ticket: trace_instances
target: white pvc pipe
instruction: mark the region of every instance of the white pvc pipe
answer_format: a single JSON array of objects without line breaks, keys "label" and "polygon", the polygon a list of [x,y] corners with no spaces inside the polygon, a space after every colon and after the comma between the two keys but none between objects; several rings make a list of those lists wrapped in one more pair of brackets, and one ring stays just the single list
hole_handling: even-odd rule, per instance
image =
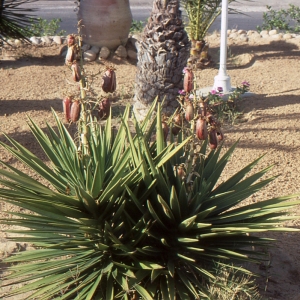
[{"label": "white pvc pipe", "polygon": [[219,88],[217,87],[222,87],[224,93],[227,93],[231,91],[230,77],[228,76],[226,72],[227,54],[227,40],[228,18],[228,0],[223,0],[222,3],[221,24],[221,32],[220,53],[220,63],[219,72],[217,76],[215,78],[214,85],[214,89]]}]

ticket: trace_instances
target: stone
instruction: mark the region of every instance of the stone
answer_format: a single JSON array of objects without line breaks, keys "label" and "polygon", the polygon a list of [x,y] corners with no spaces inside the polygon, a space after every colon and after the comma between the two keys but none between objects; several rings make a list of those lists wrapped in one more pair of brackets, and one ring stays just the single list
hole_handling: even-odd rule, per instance
[{"label": "stone", "polygon": [[137,60],[137,52],[131,49],[129,49],[128,51],[127,49],[127,54],[130,59],[133,59]]},{"label": "stone", "polygon": [[37,45],[41,43],[41,39],[37,37],[32,37],[28,40],[30,40],[32,44]]},{"label": "stone", "polygon": [[246,34],[242,34],[239,36],[239,40],[246,42],[248,42],[249,38]]},{"label": "stone", "polygon": [[97,55],[100,51],[100,48],[97,46],[93,46],[88,50],[93,52]]},{"label": "stone", "polygon": [[293,38],[291,34],[288,33],[283,35],[283,39],[287,40]]},{"label": "stone", "polygon": [[106,59],[108,58],[110,54],[110,50],[106,47],[102,47],[100,51],[99,58],[100,59]]},{"label": "stone", "polygon": [[97,55],[95,52],[91,50],[88,50],[83,53],[83,57],[84,61],[90,62],[95,60],[96,59],[96,55]]},{"label": "stone", "polygon": [[130,45],[131,45],[135,48],[137,48],[136,42],[137,43],[138,42],[137,37],[136,35],[136,37],[132,36],[133,37],[128,38],[127,44]]},{"label": "stone", "polygon": [[248,33],[244,30],[238,30],[238,34],[245,34]]},{"label": "stone", "polygon": [[231,34],[231,30],[229,28],[227,31],[227,35],[230,35]]},{"label": "stone", "polygon": [[278,33],[279,32],[275,29],[271,30],[269,32],[270,37],[272,35],[277,35]]},{"label": "stone", "polygon": [[81,48],[83,52],[84,52],[90,49],[92,47],[88,44],[84,44]]},{"label": "stone", "polygon": [[120,45],[115,52],[116,55],[122,58],[126,58],[127,56],[127,52],[126,48],[122,45]]},{"label": "stone", "polygon": [[66,57],[67,53],[67,50],[62,50],[60,55],[63,57]]},{"label": "stone", "polygon": [[237,33],[239,31],[237,29],[233,29],[232,28],[231,33]]},{"label": "stone", "polygon": [[277,34],[269,36],[274,40],[278,40],[282,38],[282,35],[280,34]]},{"label": "stone", "polygon": [[237,39],[238,37],[238,33],[236,32],[234,32],[230,34],[229,37],[229,38],[233,39]]},{"label": "stone", "polygon": [[14,43],[16,46],[21,46],[23,43],[21,40],[17,39],[16,40],[15,38]]},{"label": "stone", "polygon": [[248,32],[247,30],[247,35],[250,36],[257,33],[258,35],[258,32],[254,30],[249,30]]},{"label": "stone", "polygon": [[41,40],[44,44],[49,45],[53,42],[52,41],[48,36],[45,36],[41,37]]},{"label": "stone", "polygon": [[62,43],[62,38],[59,36],[54,36],[53,38],[53,42],[59,45],[63,44]]},{"label": "stone", "polygon": [[260,32],[260,34],[262,37],[270,35],[268,34],[270,33],[266,30],[264,30]]}]

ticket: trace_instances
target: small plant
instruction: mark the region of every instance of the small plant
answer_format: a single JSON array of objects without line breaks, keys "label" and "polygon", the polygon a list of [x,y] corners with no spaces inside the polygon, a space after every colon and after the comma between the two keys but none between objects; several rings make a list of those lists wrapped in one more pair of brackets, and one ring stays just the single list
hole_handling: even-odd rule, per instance
[{"label": "small plant", "polygon": [[131,28],[130,29],[130,33],[142,32],[142,31],[144,27],[144,22],[142,21],[132,20]]},{"label": "small plant", "polygon": [[61,21],[61,19],[57,18],[53,19],[49,21],[45,19],[39,18],[35,19],[30,19],[31,23],[31,25],[27,27],[27,31],[29,32],[30,36],[34,36],[39,37],[44,36],[65,35],[66,30],[59,30]]},{"label": "small plant", "polygon": [[222,123],[227,122],[233,124],[235,123],[235,121],[242,113],[238,111],[237,106],[238,106],[238,102],[242,99],[242,95],[249,91],[250,83],[246,81],[242,81],[241,86],[236,87],[234,91],[228,95],[228,99],[224,99],[224,95],[222,93],[222,89],[220,88],[210,91],[208,97],[208,103],[210,104],[212,113],[217,116],[217,117]]},{"label": "small plant", "polygon": [[287,32],[300,33],[300,7],[290,4],[288,9],[273,10],[271,6],[267,6],[268,11],[264,13],[263,14],[263,22],[262,26],[257,26],[257,31],[277,29]]}]

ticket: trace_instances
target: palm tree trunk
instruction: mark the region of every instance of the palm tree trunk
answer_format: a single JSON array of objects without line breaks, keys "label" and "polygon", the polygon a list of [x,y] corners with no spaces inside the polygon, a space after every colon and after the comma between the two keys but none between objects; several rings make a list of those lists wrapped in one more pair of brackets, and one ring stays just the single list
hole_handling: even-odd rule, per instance
[{"label": "palm tree trunk", "polygon": [[163,108],[165,113],[168,115],[172,114],[178,105],[176,98],[180,89],[182,89],[183,79],[182,71],[186,65],[190,49],[190,43],[182,22],[181,13],[178,0],[154,0],[151,15],[138,43],[137,42],[138,58],[135,93],[135,99],[134,110],[138,118],[141,120],[147,111],[147,108],[158,95],[160,101],[165,99]]}]

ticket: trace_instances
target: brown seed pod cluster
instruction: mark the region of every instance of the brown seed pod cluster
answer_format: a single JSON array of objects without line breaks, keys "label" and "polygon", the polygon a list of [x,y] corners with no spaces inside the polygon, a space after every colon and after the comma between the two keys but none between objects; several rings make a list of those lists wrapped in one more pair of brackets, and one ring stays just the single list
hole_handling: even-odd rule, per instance
[{"label": "brown seed pod cluster", "polygon": [[72,98],[67,96],[67,97],[64,98],[62,102],[63,102],[63,109],[64,115],[66,122],[72,122],[74,123],[78,121],[80,117],[81,107],[79,100],[72,101]]},{"label": "brown seed pod cluster", "polygon": [[79,59],[79,47],[76,42],[76,36],[72,34],[71,34],[67,36],[67,42],[68,48],[67,53],[65,59],[65,64],[68,66],[72,66],[73,62]]},{"label": "brown seed pod cluster", "polygon": [[116,78],[115,69],[112,67],[107,67],[107,68],[102,78],[103,79],[102,86],[103,91],[107,93],[113,93],[116,89]]},{"label": "brown seed pod cluster", "polygon": [[72,122],[74,123],[78,121],[80,117],[81,107],[81,105],[79,100],[76,100],[72,102],[71,109],[70,117],[71,121]]},{"label": "brown seed pod cluster", "polygon": [[194,76],[193,72],[191,68],[185,68],[184,70],[183,87],[183,88],[186,93],[190,93],[193,89],[194,83]]},{"label": "brown seed pod cluster", "polygon": [[180,131],[183,126],[182,118],[184,119],[189,123],[193,120],[195,120],[195,136],[200,140],[209,140],[209,145],[211,149],[216,149],[218,143],[224,139],[224,135],[221,129],[221,125],[219,121],[215,118],[210,107],[208,103],[209,100],[204,98],[196,99],[194,94],[192,98],[190,95],[192,94],[187,94],[183,97],[184,96],[179,96],[181,107],[175,114],[172,121],[172,134],[176,136]]},{"label": "brown seed pod cluster", "polygon": [[106,98],[102,99],[99,105],[99,108],[98,115],[100,119],[106,119],[108,118],[110,114],[110,110],[111,106],[109,98]]},{"label": "brown seed pod cluster", "polygon": [[79,82],[81,78],[81,69],[77,61],[75,60],[74,60],[71,67],[72,73],[72,77],[75,82]]},{"label": "brown seed pod cluster", "polygon": [[169,127],[166,121],[163,121],[162,124],[162,128],[165,142],[167,139],[168,134],[169,132]]},{"label": "brown seed pod cluster", "polygon": [[180,113],[178,113],[180,112],[176,113],[173,119],[172,134],[176,136],[180,132],[182,125],[182,118]]}]

